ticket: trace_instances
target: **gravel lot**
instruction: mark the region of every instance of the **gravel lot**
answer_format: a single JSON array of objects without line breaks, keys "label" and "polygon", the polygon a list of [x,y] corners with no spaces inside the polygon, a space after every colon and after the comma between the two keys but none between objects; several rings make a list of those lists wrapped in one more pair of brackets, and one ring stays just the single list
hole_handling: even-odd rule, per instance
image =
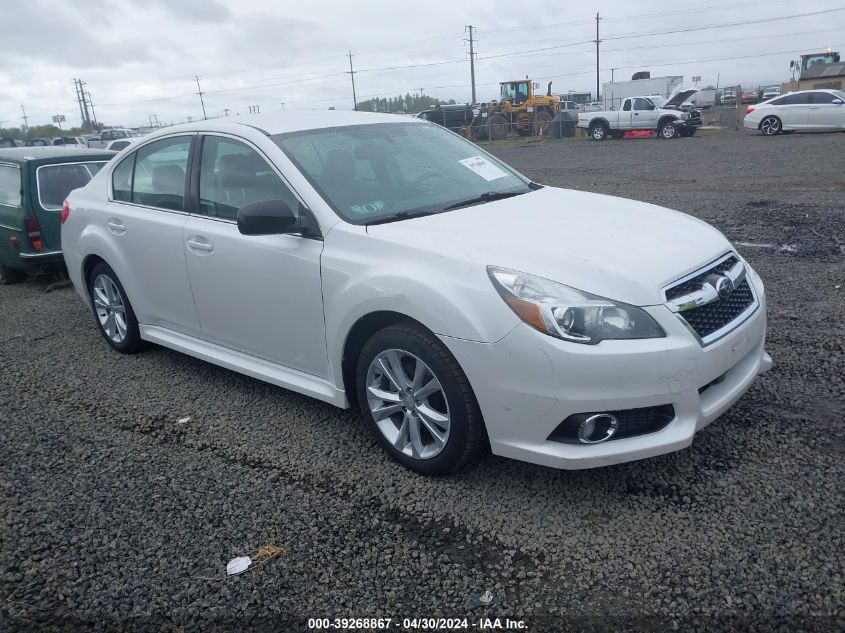
[{"label": "gravel lot", "polygon": [[[560,472],[491,456],[453,478],[423,479],[387,459],[355,415],[161,348],[126,358],[109,350],[75,292],[67,288],[47,293],[44,279],[0,290],[0,629],[303,630],[306,617],[508,616],[527,619],[530,632],[627,626],[655,630],[841,630],[845,625],[843,510],[845,285],[845,133],[772,137],[713,131],[686,140],[504,142],[487,147],[540,182],[657,202],[711,221],[739,246],[767,283],[770,322],[769,349],[775,364],[737,406],[699,435],[691,449],[659,458],[592,471]],[[240,577],[224,578],[225,563],[268,544],[284,548],[280,555]],[[466,600],[488,589],[494,594],[494,605],[469,611]]]}]

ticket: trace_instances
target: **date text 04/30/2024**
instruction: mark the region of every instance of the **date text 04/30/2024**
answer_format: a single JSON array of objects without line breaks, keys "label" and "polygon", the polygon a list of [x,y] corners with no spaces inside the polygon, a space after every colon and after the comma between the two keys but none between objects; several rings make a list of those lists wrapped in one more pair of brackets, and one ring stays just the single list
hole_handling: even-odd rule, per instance
[{"label": "date text 04/30/2024", "polygon": [[308,629],[313,631],[324,630],[354,630],[358,629],[377,630],[504,630],[528,631],[525,621],[506,618],[484,618],[472,619],[464,618],[314,618],[309,618],[307,623]]}]

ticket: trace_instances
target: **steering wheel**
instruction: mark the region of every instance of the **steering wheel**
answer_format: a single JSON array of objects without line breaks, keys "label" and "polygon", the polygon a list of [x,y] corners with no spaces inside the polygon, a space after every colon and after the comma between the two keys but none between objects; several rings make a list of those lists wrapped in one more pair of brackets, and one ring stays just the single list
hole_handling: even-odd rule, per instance
[{"label": "steering wheel", "polygon": [[413,187],[424,188],[424,184],[428,181],[432,181],[430,186],[435,186],[444,180],[444,174],[437,172],[426,172],[419,176],[411,183]]}]

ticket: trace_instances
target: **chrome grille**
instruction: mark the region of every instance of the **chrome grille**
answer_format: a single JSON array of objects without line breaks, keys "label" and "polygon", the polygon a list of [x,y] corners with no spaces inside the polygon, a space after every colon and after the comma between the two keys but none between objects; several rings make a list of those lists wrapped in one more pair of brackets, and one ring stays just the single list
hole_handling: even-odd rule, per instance
[{"label": "chrome grille", "polygon": [[754,313],[758,304],[752,285],[746,277],[745,264],[734,254],[727,254],[709,265],[682,278],[664,289],[664,295],[668,306],[697,338],[702,345],[707,345],[727,334]]},{"label": "chrome grille", "polygon": [[702,339],[712,334],[737,318],[750,306],[754,303],[754,297],[747,279],[737,287],[729,297],[695,308],[684,311],[680,314]]}]

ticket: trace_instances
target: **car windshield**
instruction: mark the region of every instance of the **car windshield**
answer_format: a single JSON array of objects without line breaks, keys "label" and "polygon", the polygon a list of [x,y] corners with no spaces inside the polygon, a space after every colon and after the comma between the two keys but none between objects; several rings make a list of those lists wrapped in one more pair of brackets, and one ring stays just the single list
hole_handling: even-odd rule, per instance
[{"label": "car windshield", "polygon": [[37,175],[39,200],[42,208],[50,210],[59,210],[67,196],[73,190],[85,186],[102,167],[106,162],[92,162],[68,164],[49,165],[38,168]]},{"label": "car windshield", "polygon": [[421,122],[356,125],[281,134],[272,137],[338,215],[350,223],[365,224],[446,211],[457,205],[480,203],[500,197],[525,193],[531,190],[528,182],[504,164],[457,135],[436,125]]}]

